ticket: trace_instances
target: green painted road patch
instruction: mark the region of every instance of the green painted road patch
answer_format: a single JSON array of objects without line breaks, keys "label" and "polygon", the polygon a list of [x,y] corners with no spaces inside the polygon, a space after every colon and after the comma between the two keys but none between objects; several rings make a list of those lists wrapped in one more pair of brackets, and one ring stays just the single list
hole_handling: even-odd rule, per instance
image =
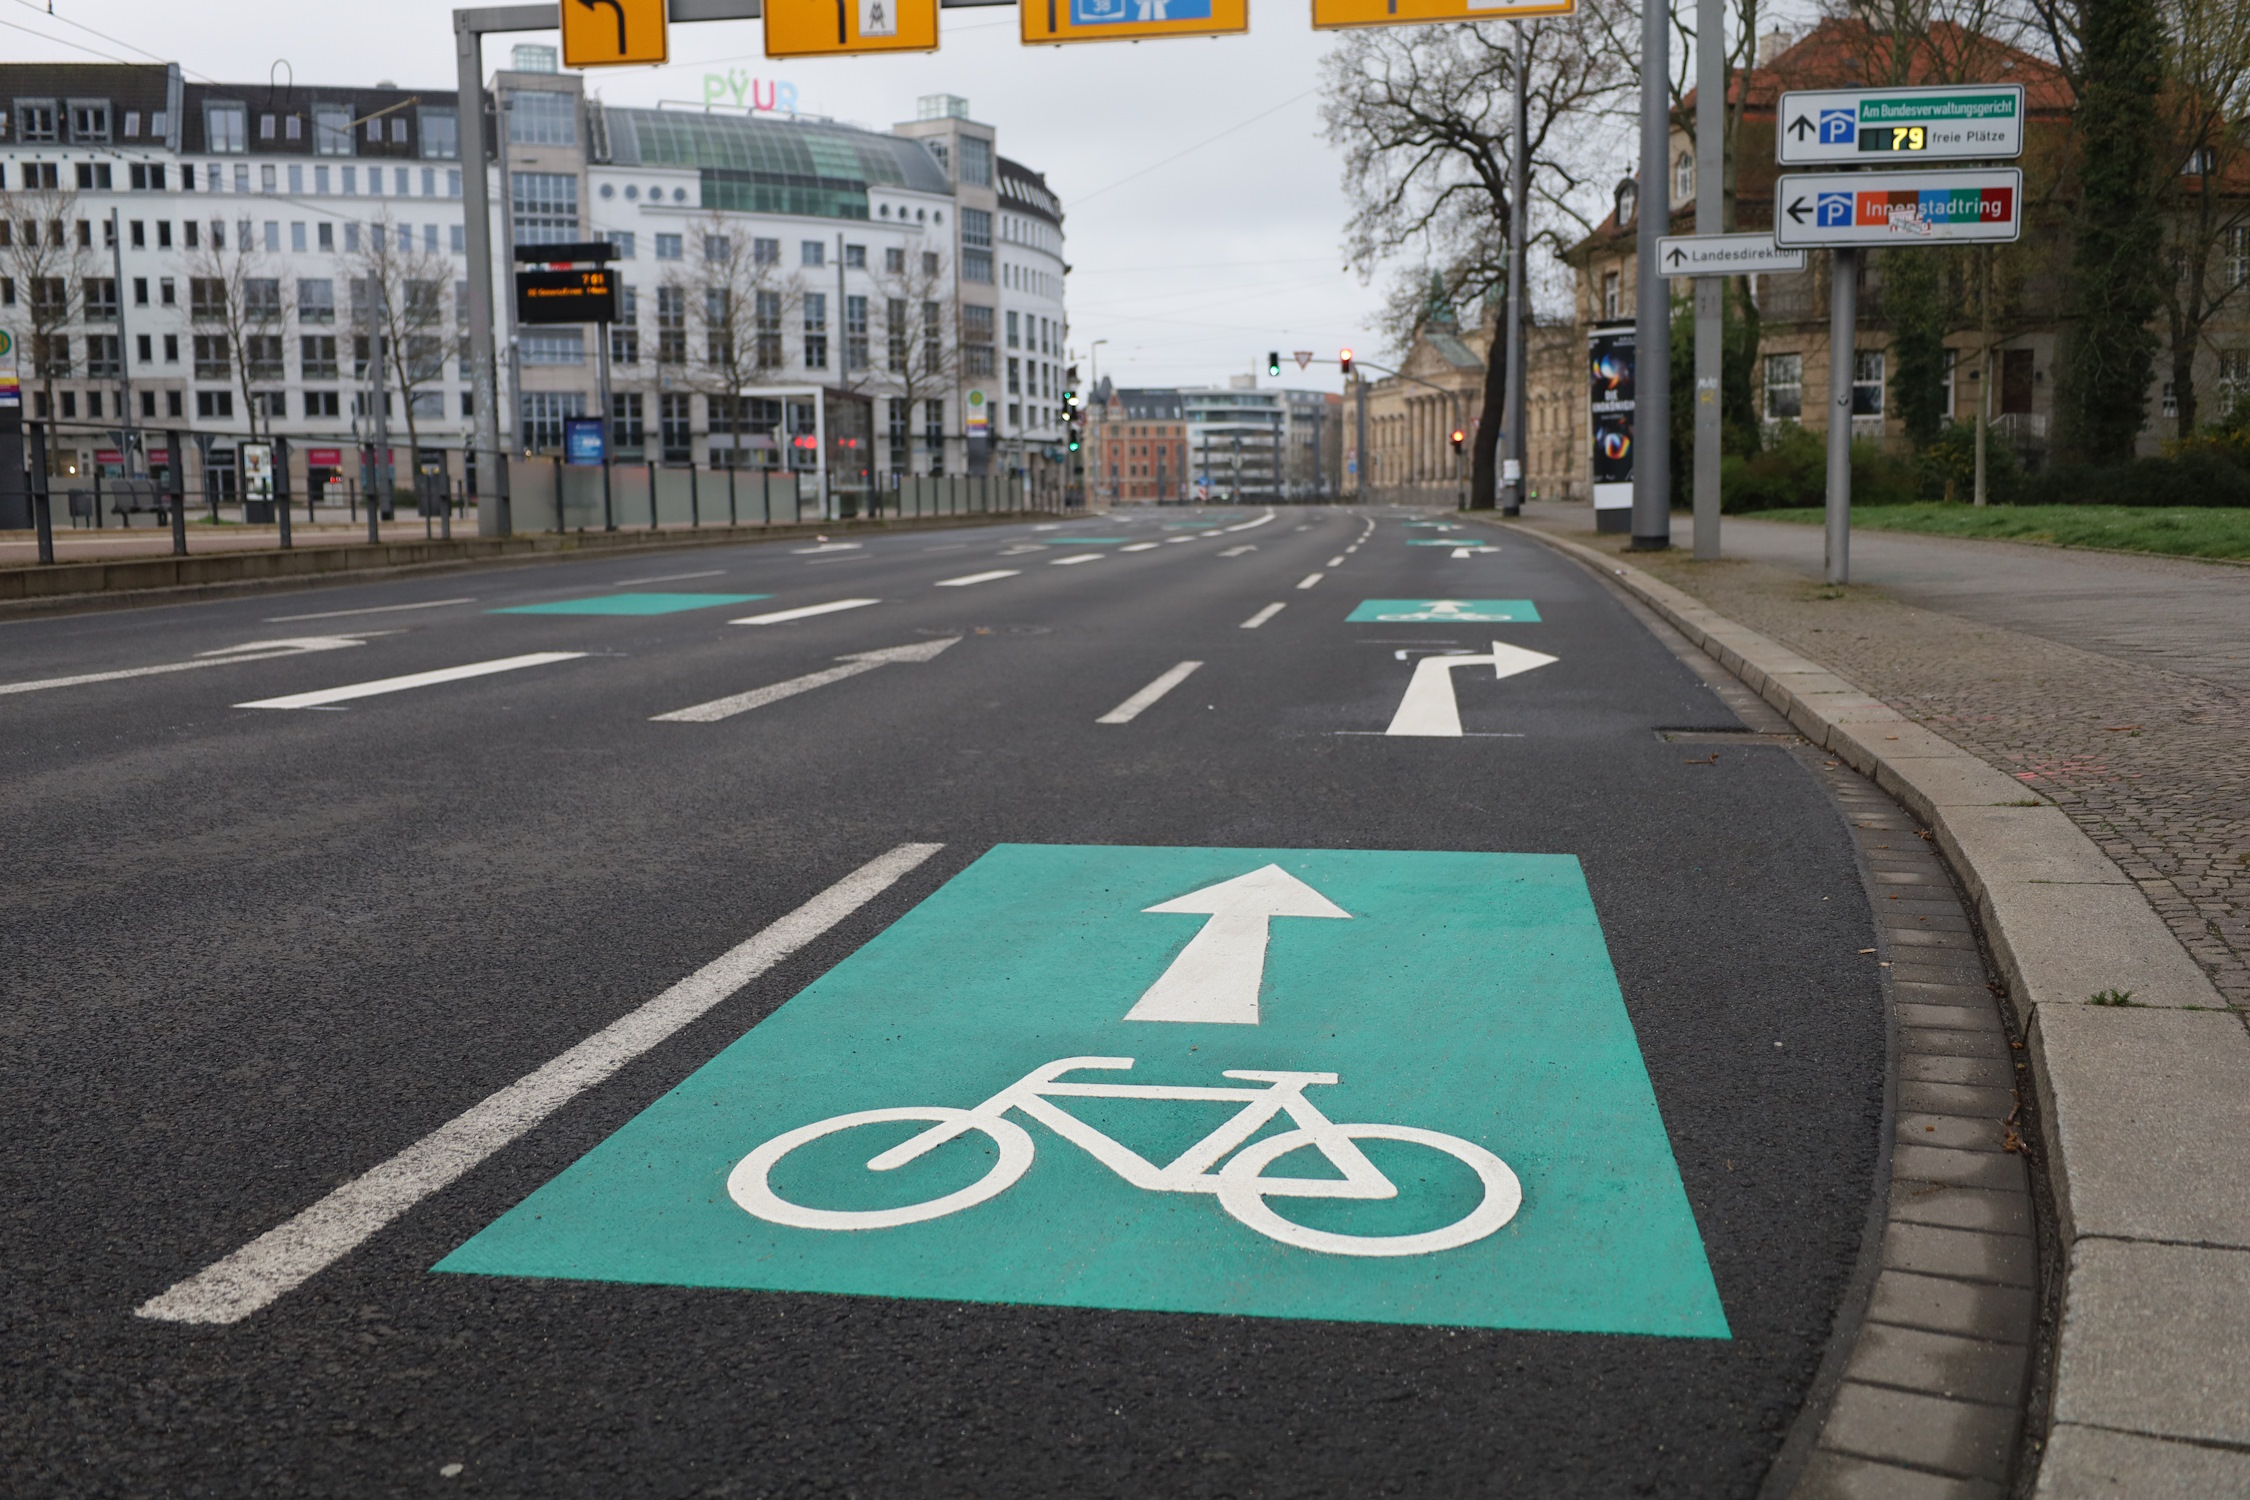
[{"label": "green painted road patch", "polygon": [[1560,855],[1000,845],[442,1262],[440,1272],[1278,1317],[1723,1338],[1729,1331],[1578,861]]},{"label": "green painted road patch", "polygon": [[619,616],[653,616],[753,601],[770,597],[765,594],[644,593],[616,593],[496,609],[490,613]]},{"label": "green painted road patch", "polygon": [[1363,600],[1346,618],[1350,623],[1540,623],[1540,615],[1530,600],[1374,599]]}]

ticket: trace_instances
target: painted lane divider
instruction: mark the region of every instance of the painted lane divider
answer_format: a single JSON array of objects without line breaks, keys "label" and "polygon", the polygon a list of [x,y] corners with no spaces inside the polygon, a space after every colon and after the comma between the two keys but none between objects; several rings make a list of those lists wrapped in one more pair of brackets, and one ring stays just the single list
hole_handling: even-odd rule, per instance
[{"label": "painted lane divider", "polygon": [[934,587],[964,587],[1015,576],[1020,576],[1020,570],[1009,569],[1007,570],[991,570],[935,582]]},{"label": "painted lane divider", "polygon": [[245,709],[295,710],[322,708],[345,702],[583,658],[589,653],[572,651],[532,653],[418,673],[404,675],[233,705]]},{"label": "painted lane divider", "polygon": [[1035,544],[1018,544],[1004,549],[996,555],[1003,557],[1019,556],[1031,553],[1037,553],[1045,550],[1042,546]]},{"label": "painted lane divider", "polygon": [[611,586],[620,588],[679,581],[686,581],[726,575],[727,569],[713,569],[685,573],[619,581]]},{"label": "painted lane divider", "polygon": [[1316,573],[1307,576],[1295,586],[1300,590],[1310,589],[1320,583],[1325,575],[1321,573]]},{"label": "painted lane divider", "polygon": [[1223,551],[1217,555],[1223,558],[1231,558],[1247,554],[1258,550],[1255,544],[1241,544]]},{"label": "painted lane divider", "polygon": [[524,1135],[567,1102],[603,1081],[862,908],[943,848],[939,843],[905,843],[870,861],[741,944],[546,1064],[509,1085],[234,1253],[143,1303],[135,1313],[150,1320],[230,1325],[264,1308],[349,1253],[403,1214]]},{"label": "painted lane divider", "polygon": [[1351,914],[1273,863],[1256,870],[1144,909],[1144,913],[1206,915],[1210,918],[1124,1017],[1125,1021],[1258,1025],[1259,997],[1265,974],[1270,919],[1277,917],[1349,919]]},{"label": "painted lane divider", "polygon": [[1417,661],[1406,692],[1385,734],[1389,736],[1422,737],[1463,737],[1453,676],[1454,670],[1465,667],[1490,666],[1499,680],[1555,663],[1559,658],[1495,641],[1490,655],[1429,656]]},{"label": "painted lane divider", "polygon": [[1339,555],[1330,559],[1325,565],[1327,568],[1334,568],[1342,565],[1345,560],[1344,555]]},{"label": "painted lane divider", "polygon": [[727,623],[738,625],[767,625],[783,623],[878,604],[882,600],[871,598],[851,598],[772,612],[732,620]]},{"label": "painted lane divider", "polygon": [[1239,532],[1267,524],[1276,519],[1276,512],[1269,509],[1262,515],[1252,520],[1223,528],[1226,532]]},{"label": "painted lane divider", "polygon": [[812,547],[792,549],[793,555],[810,555],[845,551],[860,550],[863,544],[855,542],[827,542]]},{"label": "painted lane divider", "polygon": [[285,623],[409,611],[457,605],[475,602],[474,596],[463,597],[385,606],[378,606],[275,617],[265,617],[263,623]]},{"label": "painted lane divider", "polygon": [[1165,696],[1196,671],[1204,663],[1188,659],[1177,664],[1095,721],[1099,724],[1127,724]]},{"label": "painted lane divider", "polygon": [[1058,566],[1066,566],[1087,563],[1103,559],[1103,554],[1095,553],[1086,553],[1061,558],[1053,559],[1051,565]]},{"label": "painted lane divider", "polygon": [[1481,545],[1457,547],[1449,553],[1451,559],[1461,559],[1481,555],[1495,554],[1501,551],[1499,546]]},{"label": "painted lane divider", "polygon": [[0,696],[65,687],[85,685],[307,654],[362,645],[362,639],[341,636],[301,638],[252,642],[200,653],[188,660],[127,669],[0,684]]},{"label": "painted lane divider", "polygon": [[652,717],[651,722],[713,723],[893,663],[930,661],[959,640],[957,636],[903,646],[839,656],[840,665],[757,689]]},{"label": "painted lane divider", "polygon": [[1277,615],[1286,607],[1285,603],[1277,602],[1263,607],[1242,623],[1240,629],[1257,629]]},{"label": "painted lane divider", "polygon": [[1155,541],[1137,542],[1124,547],[1120,550],[1129,553],[1156,549],[1162,543]]},{"label": "painted lane divider", "polygon": [[1204,538],[1212,533],[1197,533],[1166,538],[1166,542],[1175,544],[1191,542]]}]

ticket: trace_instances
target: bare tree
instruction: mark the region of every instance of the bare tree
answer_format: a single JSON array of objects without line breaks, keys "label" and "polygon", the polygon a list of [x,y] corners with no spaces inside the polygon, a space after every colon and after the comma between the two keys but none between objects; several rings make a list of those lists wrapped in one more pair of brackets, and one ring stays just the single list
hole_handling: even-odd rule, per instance
[{"label": "bare tree", "polygon": [[395,384],[402,396],[413,470],[419,473],[420,449],[416,396],[419,391],[442,384],[445,353],[444,297],[451,264],[426,245],[417,249],[410,226],[394,225],[387,212],[367,227],[367,236],[353,262],[352,301],[356,371],[375,358],[373,342],[379,334],[384,342],[387,367],[377,385]]},{"label": "bare tree", "polygon": [[2243,291],[2250,268],[2250,204],[2239,187],[2250,162],[2244,126],[2250,119],[2250,11],[2236,0],[2166,0],[2169,86],[2159,105],[2170,169],[2163,176],[2166,252],[2175,274],[2164,283],[2171,380],[2176,407],[2176,435],[2184,438],[2194,433],[2200,406],[2194,366],[2210,324]]},{"label": "bare tree", "polygon": [[[678,268],[667,273],[659,287],[659,364],[680,367],[686,387],[707,397],[711,433],[725,432],[736,440],[732,458],[739,464],[741,438],[749,427],[743,392],[786,365],[782,330],[802,302],[802,289],[795,275],[782,269],[778,241],[757,239],[743,233],[744,226],[713,212],[702,225],[701,255],[693,271]],[[689,323],[702,336],[699,347],[688,347]]]},{"label": "bare tree", "polygon": [[[963,356],[946,259],[942,252],[889,247],[882,268],[871,275],[883,304],[881,324],[883,344],[867,387],[903,404],[909,455],[913,448],[916,416],[932,400],[942,401],[961,384]],[[936,458],[942,469],[942,447]]]},{"label": "bare tree", "polygon": [[[1356,204],[1347,228],[1347,254],[1366,274],[1379,262],[1407,255],[1438,268],[1448,298],[1460,304],[1503,286],[1508,255],[1530,250],[1509,245],[1515,37],[1510,23],[1472,23],[1349,32],[1324,63],[1322,114],[1328,137],[1345,155],[1345,183]],[[1601,163],[1612,159],[1635,74],[1619,38],[1630,21],[1618,0],[1590,0],[1572,15],[1541,23],[1528,34],[1528,160],[1534,242],[1556,249],[1593,228],[1592,195]],[[1504,360],[1489,357],[1471,476],[1471,505],[1490,507],[1496,493],[1496,449],[1506,401]]]},{"label": "bare tree", "polygon": [[67,331],[85,308],[85,272],[91,259],[85,242],[87,224],[79,220],[76,192],[61,188],[40,188],[0,193],[0,263],[14,292],[12,299],[0,298],[0,317],[5,317],[31,358],[33,378],[39,382],[46,412],[56,412],[54,381],[72,373]]},{"label": "bare tree", "polygon": [[225,224],[211,221],[208,240],[188,258],[191,328],[212,331],[191,333],[195,374],[200,380],[231,374],[245,406],[249,435],[254,441],[261,435],[260,418],[265,415],[253,389],[254,379],[283,380],[280,327],[282,316],[279,281],[250,241],[248,220],[236,225],[235,242],[231,249],[224,243]]}]

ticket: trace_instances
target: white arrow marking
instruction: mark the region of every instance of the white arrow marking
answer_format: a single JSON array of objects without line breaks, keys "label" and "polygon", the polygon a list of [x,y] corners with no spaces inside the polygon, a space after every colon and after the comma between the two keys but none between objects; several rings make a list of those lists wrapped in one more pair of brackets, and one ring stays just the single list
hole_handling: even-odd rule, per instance
[{"label": "white arrow marking", "polygon": [[652,717],[651,722],[716,722],[896,662],[925,662],[933,659],[960,638],[948,638],[837,657],[841,665],[742,693]]},{"label": "white arrow marking", "polygon": [[1270,865],[1143,910],[1148,913],[1208,915],[1210,919],[1124,1017],[1129,1021],[1257,1025],[1271,917],[1350,918],[1350,914],[1276,865]]},{"label": "white arrow marking", "polygon": [[1501,549],[1495,546],[1478,545],[1455,548],[1450,554],[1451,558],[1458,559],[1487,554],[1498,553]]},{"label": "white arrow marking", "polygon": [[1463,733],[1451,674],[1459,667],[1492,666],[1496,678],[1505,678],[1554,663],[1558,658],[1495,641],[1490,655],[1432,656],[1418,661],[1406,692],[1385,734],[1389,736],[1460,737]]},{"label": "white arrow marking", "polygon": [[200,653],[191,660],[58,678],[0,683],[0,696],[48,689],[120,680],[297,655],[361,645],[364,641],[350,637],[312,637],[252,642]]}]

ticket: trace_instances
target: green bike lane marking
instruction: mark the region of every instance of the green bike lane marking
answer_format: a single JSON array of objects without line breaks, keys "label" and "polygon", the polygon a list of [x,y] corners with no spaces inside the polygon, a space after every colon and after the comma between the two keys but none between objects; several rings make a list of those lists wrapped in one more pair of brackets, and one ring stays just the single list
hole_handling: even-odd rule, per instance
[{"label": "green bike lane marking", "polygon": [[1541,618],[1532,600],[1380,599],[1364,599],[1346,616],[1346,623],[1539,623]]},{"label": "green bike lane marking", "polygon": [[654,616],[748,602],[771,597],[762,593],[739,594],[661,593],[613,593],[495,609],[488,613],[611,616]]},{"label": "green bike lane marking", "polygon": [[[435,1268],[454,1273],[1376,1322],[1725,1338],[1729,1330],[1577,860],[1563,855],[999,845]],[[870,1110],[892,1117],[830,1129],[822,1123]],[[1273,1115],[1229,1140],[1223,1126]]]}]

